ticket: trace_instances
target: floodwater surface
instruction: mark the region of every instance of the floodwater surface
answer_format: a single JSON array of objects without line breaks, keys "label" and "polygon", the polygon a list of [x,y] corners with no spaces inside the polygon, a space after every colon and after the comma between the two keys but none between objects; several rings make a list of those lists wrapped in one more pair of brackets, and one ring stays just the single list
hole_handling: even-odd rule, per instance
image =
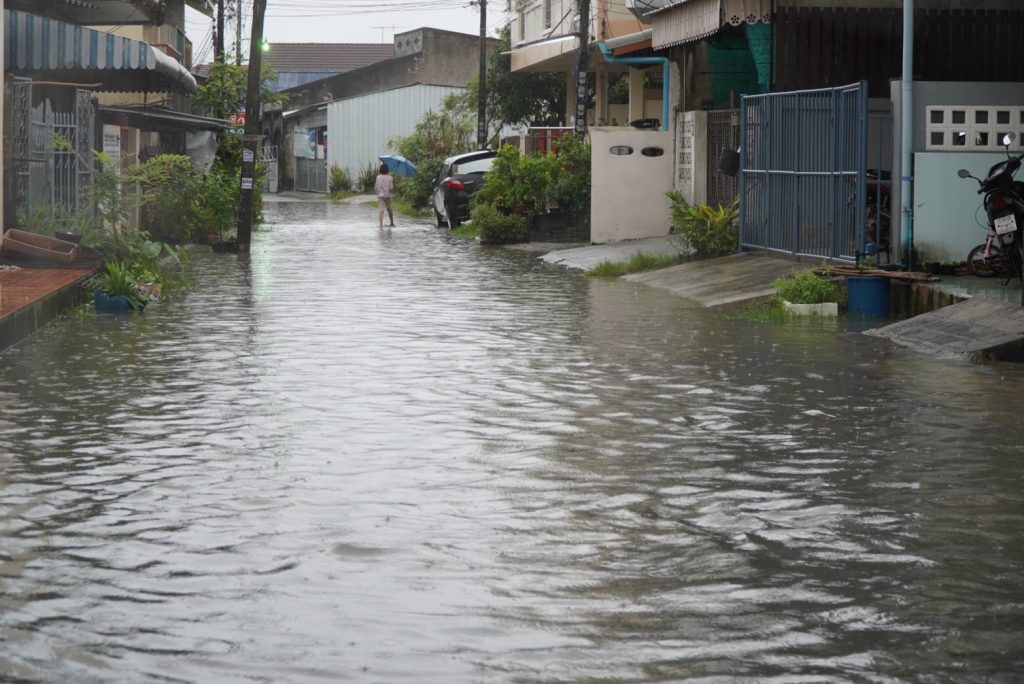
[{"label": "floodwater surface", "polygon": [[936,361],[824,322],[765,324],[731,312],[699,310],[668,294],[626,281],[593,280],[519,252],[470,244],[422,222],[379,231],[375,208],[324,202],[270,204],[250,256],[195,254],[190,289],[172,294],[140,316],[67,316],[0,357],[0,680],[33,682],[778,682],[1018,681],[1024,669],[1024,430],[1021,419],[1024,373],[1019,366]]}]

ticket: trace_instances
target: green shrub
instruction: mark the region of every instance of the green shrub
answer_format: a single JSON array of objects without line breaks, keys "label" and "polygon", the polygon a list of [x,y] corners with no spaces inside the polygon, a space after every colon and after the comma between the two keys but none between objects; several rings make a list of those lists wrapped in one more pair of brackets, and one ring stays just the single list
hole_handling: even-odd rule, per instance
[{"label": "green shrub", "polygon": [[193,236],[201,224],[199,199],[201,194],[202,177],[188,156],[164,154],[153,157],[146,161],[133,165],[126,179],[137,182],[139,186],[138,200],[141,204],[149,233],[165,240],[185,242]]},{"label": "green shrub", "polygon": [[555,171],[549,197],[550,203],[566,211],[574,226],[589,234],[591,199],[591,145],[582,142],[575,136],[566,133],[559,142],[556,155],[558,167]]},{"label": "green shrub", "polygon": [[237,208],[240,201],[240,174],[238,170],[231,171],[218,159],[204,177],[200,187],[199,206],[200,229],[207,234],[217,234],[222,240],[234,231]]},{"label": "green shrub", "polygon": [[329,192],[333,194],[341,192],[347,192],[351,191],[352,185],[352,179],[347,169],[335,165],[330,166],[329,188]]},{"label": "green shrub", "polygon": [[422,209],[430,205],[434,181],[438,176],[443,165],[443,158],[433,158],[423,161],[416,161],[417,172],[414,176],[396,178],[395,189],[395,195],[415,209]]},{"label": "green shrub", "polygon": [[544,211],[547,207],[548,197],[559,169],[555,155],[539,154],[521,156],[517,148],[505,145],[498,152],[491,170],[487,175],[483,186],[474,196],[472,201],[477,204],[494,206],[501,213],[522,216],[529,224],[535,215]]},{"label": "green shrub", "polygon": [[375,180],[379,170],[379,165],[369,162],[366,166],[359,170],[357,179],[357,183],[362,192],[375,192]]},{"label": "green shrub", "polygon": [[681,254],[690,254],[699,258],[710,258],[735,253],[739,246],[736,222],[739,214],[737,201],[725,206],[713,208],[708,205],[690,205],[679,192],[671,191],[666,194],[672,202],[672,227],[670,239]]},{"label": "green shrub", "polygon": [[502,214],[496,207],[488,204],[476,203],[471,212],[471,220],[477,230],[477,234],[481,243],[495,244],[521,242],[526,240],[527,235],[526,222],[522,216]]},{"label": "green shrub", "polygon": [[814,304],[839,301],[839,287],[831,278],[828,272],[824,275],[818,275],[812,268],[795,274],[791,277],[777,279],[772,284],[780,298],[795,304]]},{"label": "green shrub", "polygon": [[93,281],[94,287],[110,296],[124,296],[132,309],[140,309],[144,308],[148,300],[139,287],[137,280],[123,262],[108,259],[104,264],[104,270]]}]

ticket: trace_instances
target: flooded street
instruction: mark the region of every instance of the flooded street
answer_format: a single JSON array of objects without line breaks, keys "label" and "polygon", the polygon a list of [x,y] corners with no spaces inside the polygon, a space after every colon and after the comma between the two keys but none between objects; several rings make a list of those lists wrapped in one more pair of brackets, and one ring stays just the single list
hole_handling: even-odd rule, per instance
[{"label": "flooded street", "polygon": [[1019,681],[1024,668],[1024,368],[935,361],[820,321],[778,326],[724,312],[693,309],[677,297],[625,281],[592,280],[525,254],[467,243],[421,222],[378,231],[376,207],[311,202],[270,204],[249,258],[197,253],[191,286],[137,316],[66,316],[0,358],[0,680],[60,682],[334,682]]}]

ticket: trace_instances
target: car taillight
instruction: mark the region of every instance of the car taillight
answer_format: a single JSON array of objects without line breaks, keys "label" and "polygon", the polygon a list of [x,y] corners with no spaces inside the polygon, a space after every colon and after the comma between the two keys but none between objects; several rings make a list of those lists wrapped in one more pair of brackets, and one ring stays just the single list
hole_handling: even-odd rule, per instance
[{"label": "car taillight", "polygon": [[446,187],[453,189],[464,189],[464,185],[461,181],[454,179],[449,178],[445,182]]},{"label": "car taillight", "polygon": [[1006,209],[1011,206],[1011,202],[1006,196],[1000,195],[994,195],[989,198],[988,207],[989,211],[1001,211]]}]

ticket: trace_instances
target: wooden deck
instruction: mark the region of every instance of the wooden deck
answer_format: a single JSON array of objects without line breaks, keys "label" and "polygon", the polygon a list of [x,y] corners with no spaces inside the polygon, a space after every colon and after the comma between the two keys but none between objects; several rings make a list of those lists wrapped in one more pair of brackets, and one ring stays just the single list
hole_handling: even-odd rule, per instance
[{"label": "wooden deck", "polygon": [[57,269],[39,268],[18,268],[14,270],[0,270],[0,320],[22,309],[29,306],[41,299],[81,280],[92,273],[93,269],[85,268],[61,268]]},{"label": "wooden deck", "polygon": [[95,268],[90,266],[53,268],[42,266],[21,266],[15,269],[8,264],[0,264],[0,351],[16,345],[82,301],[80,281],[95,272]]}]

